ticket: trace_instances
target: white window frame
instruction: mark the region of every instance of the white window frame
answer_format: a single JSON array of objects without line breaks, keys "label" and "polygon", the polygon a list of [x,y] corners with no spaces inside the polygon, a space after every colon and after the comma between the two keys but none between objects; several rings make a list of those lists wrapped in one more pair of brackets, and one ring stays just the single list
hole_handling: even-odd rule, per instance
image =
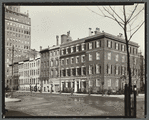
[{"label": "white window frame", "polygon": [[125,57],[126,56],[122,55],[122,62],[125,62]]},{"label": "white window frame", "polygon": [[119,61],[119,56],[120,55],[116,54],[115,59],[115,61]]},{"label": "white window frame", "polygon": [[[85,55],[82,55],[81,57],[81,61],[82,63],[85,62]],[[84,56],[84,60],[83,62],[83,58]]]},{"label": "white window frame", "polygon": [[83,46],[81,48],[83,52],[85,49],[84,45],[86,44],[84,43],[83,42],[81,46]]},{"label": "white window frame", "polygon": [[100,87],[100,79],[96,79],[96,87]]},{"label": "white window frame", "polygon": [[96,41],[96,48],[99,48],[100,46],[100,41]]},{"label": "white window frame", "polygon": [[77,44],[76,47],[76,52],[79,52],[79,44]]},{"label": "white window frame", "polygon": [[66,54],[68,54],[68,48],[70,47],[66,47]]},{"label": "white window frame", "polygon": [[89,44],[89,48],[91,51],[92,48],[92,44],[94,43],[90,42]]},{"label": "white window frame", "polygon": [[[79,63],[79,56],[76,56],[76,63]],[[78,57],[78,62],[77,60]]]},{"label": "white window frame", "polygon": [[119,46],[118,42],[117,44],[116,42],[116,50],[120,49],[118,48]]},{"label": "white window frame", "polygon": [[96,64],[96,74],[99,74],[100,73],[99,70],[100,67],[99,64]]},{"label": "white window frame", "polygon": [[108,47],[111,48],[111,41],[108,40]]},{"label": "white window frame", "polygon": [[74,52],[73,47],[75,46],[71,46],[71,53],[73,53]]},{"label": "white window frame", "polygon": [[122,45],[122,51],[124,51],[124,47],[126,46]]},{"label": "white window frame", "polygon": [[93,61],[91,60],[93,59],[91,54],[89,54],[89,61]]},{"label": "white window frame", "polygon": [[108,52],[108,60],[111,60],[111,52]]},{"label": "white window frame", "polygon": [[72,58],[74,61],[74,57],[71,57],[71,64],[75,64],[73,63],[72,62]]},{"label": "white window frame", "polygon": [[100,60],[100,53],[98,52],[96,52],[96,60]]},{"label": "white window frame", "polygon": [[66,65],[68,65],[67,60],[69,60],[69,58],[66,58]]}]

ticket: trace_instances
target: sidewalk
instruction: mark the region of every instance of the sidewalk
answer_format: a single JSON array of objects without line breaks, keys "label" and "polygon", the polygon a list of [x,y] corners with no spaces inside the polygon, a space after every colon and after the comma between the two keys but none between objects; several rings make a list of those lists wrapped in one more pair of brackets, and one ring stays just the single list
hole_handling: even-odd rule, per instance
[{"label": "sidewalk", "polygon": [[20,102],[21,100],[22,99],[12,98],[5,98],[5,102]]},{"label": "sidewalk", "polygon": [[[124,95],[107,95],[103,94],[103,97],[111,97],[124,98]],[[82,96],[88,96],[88,94],[74,93],[73,94],[73,95]],[[137,98],[138,96],[138,98],[142,98],[146,96],[143,94],[138,94]],[[102,94],[90,94],[90,96],[102,96]],[[71,95],[71,93],[60,93],[63,95]],[[61,94],[58,92],[52,92],[53,96],[55,94]],[[18,92],[31,92],[29,91],[15,91]],[[51,93],[49,92],[43,92],[41,93],[49,94]],[[41,92],[34,92],[34,91],[31,93],[39,93]]]}]

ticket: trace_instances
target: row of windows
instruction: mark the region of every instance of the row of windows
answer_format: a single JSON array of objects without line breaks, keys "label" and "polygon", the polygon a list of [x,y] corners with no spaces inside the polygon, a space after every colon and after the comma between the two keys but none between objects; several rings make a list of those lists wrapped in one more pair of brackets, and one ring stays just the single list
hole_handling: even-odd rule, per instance
[{"label": "row of windows", "polygon": [[[15,28],[16,27],[11,27],[7,26],[7,30],[10,30],[14,31],[19,32],[30,35],[30,31],[24,30],[25,31]],[[20,33],[19,36],[20,38]]]},{"label": "row of windows", "polygon": [[28,29],[29,31],[30,27],[20,24],[17,23],[7,22],[8,27],[10,24],[10,26],[14,26],[15,28],[15,26],[21,28]]},{"label": "row of windows", "polygon": [[54,50],[56,51],[51,51],[50,53],[50,57],[51,56],[59,55],[59,50]]},{"label": "row of windows", "polygon": [[[30,76],[39,75],[40,72],[39,69],[35,69],[37,70],[24,71],[24,76],[29,77]],[[22,75],[22,74],[21,73],[21,75]]]},{"label": "row of windows", "polygon": [[[61,65],[64,65],[65,64],[66,65],[75,63],[75,61],[76,61],[76,63],[79,63],[81,61],[81,62],[85,62],[85,55],[81,55],[81,58],[80,58],[80,56],[76,56],[76,60],[74,60],[74,57],[68,58],[65,59],[65,63],[64,63],[64,59],[61,59]],[[81,59],[81,60],[80,60]]]},{"label": "row of windows", "polygon": [[37,78],[34,78],[30,79],[20,79],[19,82],[21,84],[32,84],[30,85],[35,84],[39,84],[39,79]]},{"label": "row of windows", "polygon": [[31,42],[21,40],[9,38],[7,38],[7,42],[8,41],[18,42],[16,43],[21,42],[23,45],[23,41],[25,44],[29,44]]},{"label": "row of windows", "polygon": [[18,44],[15,45],[13,43],[6,42],[8,43],[6,45],[11,47],[12,46],[14,45],[15,48],[16,48],[29,49],[30,49],[30,46],[24,45],[16,45]]},{"label": "row of windows", "polygon": [[[16,15],[20,17],[21,17],[23,18],[19,20],[19,21],[24,23],[25,24],[30,24],[29,20],[28,22],[28,17],[24,16],[21,14],[10,11],[9,11],[5,9],[5,12],[8,13]],[[16,21],[18,22],[18,19],[13,17],[10,16],[12,15],[6,15],[6,18],[11,20]],[[24,18],[25,18],[25,19],[24,20]]]},{"label": "row of windows", "polygon": [[[13,32],[11,32],[7,31],[7,36],[13,37],[11,36],[16,37],[19,39],[20,37],[22,39],[23,38],[27,39],[25,38],[29,39],[31,37],[29,35],[25,35]],[[11,37],[11,39],[12,39],[12,38]]]},{"label": "row of windows", "polygon": [[[114,45],[114,49],[124,51],[122,52],[126,51],[126,45],[122,44],[121,44],[114,42],[115,44]],[[137,54],[137,48],[134,48],[129,46],[129,49],[128,47],[130,54]],[[109,48],[113,48],[113,41],[107,40],[107,47]],[[121,45],[121,50],[120,48]]]},{"label": "row of windows", "polygon": [[33,63],[34,62],[30,63],[27,63],[19,65],[19,69],[28,69],[34,67],[36,67],[40,65],[40,61],[39,60],[37,61]]},{"label": "row of windows", "polygon": [[[114,73],[116,75],[127,75],[128,73],[126,67],[124,66],[114,65],[116,66],[107,64],[107,69],[106,67],[107,73],[108,74],[113,74]],[[139,70],[135,68],[131,68],[131,75],[134,76],[139,75]]]},{"label": "row of windows", "polygon": [[[86,45],[88,45],[88,49],[90,50],[93,49],[93,43],[92,42],[85,44],[86,43],[78,44],[75,46],[68,47],[64,48],[62,48],[61,53],[62,55],[72,53],[86,50]],[[95,48],[97,48],[101,47],[101,41],[97,40],[99,41],[95,41]]]}]

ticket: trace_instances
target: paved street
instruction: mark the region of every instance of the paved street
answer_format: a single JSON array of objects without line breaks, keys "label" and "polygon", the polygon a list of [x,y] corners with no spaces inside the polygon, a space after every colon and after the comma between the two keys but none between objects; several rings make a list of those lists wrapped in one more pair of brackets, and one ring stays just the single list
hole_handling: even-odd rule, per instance
[{"label": "paved street", "polygon": [[[25,113],[26,114],[28,114],[32,116],[123,116],[124,114],[124,100],[120,98],[112,97],[91,96],[80,96],[60,95],[40,94],[34,94],[30,95],[29,93],[20,95],[22,94],[15,93],[15,96],[19,99],[21,99],[21,102],[7,102],[6,105],[6,109],[13,111],[11,110],[13,110]],[[143,113],[143,107],[142,107],[144,103],[142,98],[139,98],[137,102],[138,103],[137,106],[138,111],[137,117],[142,118],[143,116],[142,111]]]}]

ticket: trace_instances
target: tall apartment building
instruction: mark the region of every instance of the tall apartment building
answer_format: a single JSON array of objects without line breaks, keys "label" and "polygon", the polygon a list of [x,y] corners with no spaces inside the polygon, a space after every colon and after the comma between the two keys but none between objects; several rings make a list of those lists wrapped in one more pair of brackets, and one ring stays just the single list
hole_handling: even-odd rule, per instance
[{"label": "tall apartment building", "polygon": [[[31,42],[31,18],[30,20],[28,12],[26,13],[21,13],[20,10],[20,6],[5,6],[5,80],[6,82],[8,75],[9,77],[9,64],[13,63],[12,62],[12,54],[14,54],[14,57],[13,62],[17,62],[22,60],[25,59],[28,54],[30,50]],[[14,49],[13,51],[13,47],[14,45]]]},{"label": "tall apartment building", "polygon": [[[61,63],[60,68],[61,66],[61,79],[62,91],[67,88],[67,90],[71,88],[73,88],[75,93],[76,92],[80,92],[87,91],[92,88],[92,91],[99,91],[103,89],[110,89],[115,90],[124,89],[124,85],[127,81],[128,83],[127,62],[127,55],[125,41],[122,37],[123,36],[116,36],[103,32],[101,33],[98,27],[95,32],[95,35],[91,35],[91,30],[90,32],[90,36],[79,40],[72,41],[68,39],[67,40],[67,36],[65,36],[65,40],[61,39],[62,40],[60,48],[61,50],[61,56],[60,54]],[[140,83],[139,74],[138,74],[140,70],[139,61],[138,48],[138,44],[130,41],[129,44],[130,60],[132,80],[132,84],[137,84],[137,87],[140,88]]]}]

